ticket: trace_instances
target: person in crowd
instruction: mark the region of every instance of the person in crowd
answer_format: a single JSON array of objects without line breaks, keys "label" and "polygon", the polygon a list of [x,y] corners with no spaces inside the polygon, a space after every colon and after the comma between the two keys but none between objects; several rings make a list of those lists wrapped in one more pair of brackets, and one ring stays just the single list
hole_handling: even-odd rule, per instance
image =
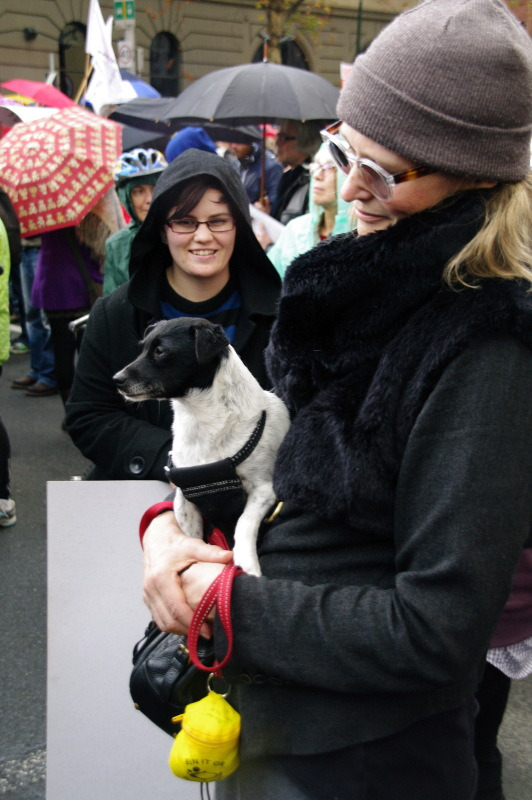
[{"label": "person in crowd", "polygon": [[21,244],[20,276],[24,307],[24,322],[30,353],[30,367],[26,374],[12,381],[11,388],[18,390],[24,390],[28,396],[38,397],[52,395],[58,392],[55,376],[55,360],[52,342],[50,325],[43,311],[32,304],[31,297],[41,240],[39,235],[22,239]]},{"label": "person in crowd", "polygon": [[504,800],[502,767],[503,763],[502,755],[498,745],[498,735],[504,716],[510,692],[512,680],[521,680],[532,674],[532,540],[520,555],[515,573],[511,593],[499,619],[491,640],[484,672],[476,694],[479,709],[475,721],[475,753],[478,770],[478,785],[474,800]]},{"label": "person in crowd", "polygon": [[[278,185],[283,172],[283,167],[271,150],[265,148],[263,160],[263,149],[261,141],[246,144],[234,142],[230,143],[230,151],[237,157],[230,162],[238,172],[241,178],[249,200],[252,204],[267,198],[272,208],[276,205]],[[264,169],[264,183],[262,179]],[[262,189],[264,193],[261,199]]]},{"label": "person in crowd", "polygon": [[[355,799],[381,797],[392,800],[472,800],[476,784],[474,741],[475,693],[494,627],[509,594],[515,566],[532,526],[532,314],[530,133],[532,128],[532,42],[501,0],[426,0],[395,18],[355,61],[338,102],[339,124],[322,133],[347,179],[341,192],[358,219],[357,231],[329,238],[295,260],[288,268],[266,358],[273,387],[290,409],[291,425],[277,455],[273,486],[283,509],[262,530],[258,552],[263,576],[236,575],[231,594],[232,655],[223,673],[242,718],[239,770],[216,786],[217,798]],[[162,630],[186,633],[195,609],[231,554],[181,533],[172,511],[153,508],[144,539],[144,596],[155,622]],[[228,642],[216,613],[209,616],[216,658],[222,661]]]},{"label": "person in crowd", "polygon": [[277,199],[275,205],[266,200],[256,206],[284,224],[298,216],[307,212],[309,204],[309,186],[310,178],[308,167],[313,157],[321,145],[320,133],[321,125],[318,121],[304,122],[289,120],[280,120],[276,139],[277,159],[285,169],[280,179],[277,189]]},{"label": "person in crowd", "polygon": [[262,385],[268,386],[263,354],[274,318],[280,287],[280,278],[257,241],[250,224],[248,200],[238,174],[220,156],[189,148],[168,166],[157,183],[148,215],[133,242],[130,264],[131,279],[114,293],[97,302],[90,315],[79,358],[72,392],[67,409],[67,428],[75,444],[95,466],[88,477],[95,479],[166,479],[164,470],[171,447],[171,405],[150,401],[140,404],[127,403],[117,392],[112,376],[139,355],[138,343],[148,325],[159,320],[183,316],[204,317],[223,326],[231,342],[247,366]]},{"label": "person in crowd", "polygon": [[[10,353],[10,319],[9,296],[9,280],[11,261],[8,233],[0,213],[0,377],[2,372],[2,366],[9,357]],[[13,526],[17,522],[15,502],[11,496],[10,483],[10,457],[11,453],[9,436],[1,417],[0,419],[0,528],[5,528]]]},{"label": "person in crowd", "polygon": [[309,250],[319,242],[333,235],[348,232],[353,226],[349,216],[349,204],[341,196],[341,189],[346,178],[345,174],[336,168],[327,144],[323,143],[314,160],[309,166],[310,182],[310,209],[308,213],[295,218],[286,225],[275,245],[262,225],[262,234],[258,238],[282,278],[288,266],[296,256]]},{"label": "person in crowd", "polygon": [[165,158],[169,164],[183,152],[188,149],[195,149],[216,154],[216,146],[213,140],[203,128],[195,126],[188,126],[177,132],[169,141],[165,149]]},{"label": "person in crowd", "polygon": [[123,219],[116,194],[113,188],[93,207],[78,225],[43,233],[32,290],[31,304],[45,312],[50,324],[55,363],[55,375],[60,395],[65,404],[70,393],[74,376],[76,357],[80,344],[82,329],[75,335],[69,328],[70,322],[88,313],[96,298],[101,295],[105,254],[105,243],[110,235],[123,227]]},{"label": "person in crowd", "polygon": [[29,351],[29,343],[25,323],[25,312],[21,281],[21,275],[19,267],[21,256],[21,247],[20,224],[15,210],[7,193],[0,187],[0,217],[4,224],[7,234],[11,257],[11,265],[9,283],[10,317],[11,321],[20,325],[21,331],[19,335],[10,345],[10,352],[14,355],[26,355]]},{"label": "person in crowd", "polygon": [[115,186],[120,202],[131,218],[129,224],[109,237],[105,244],[105,259],[103,283],[103,295],[108,294],[128,280],[129,276],[128,268],[132,241],[147,215],[151,203],[155,185],[162,171],[168,165],[165,158],[158,150],[138,148],[132,151],[123,153],[117,163],[115,173]]}]

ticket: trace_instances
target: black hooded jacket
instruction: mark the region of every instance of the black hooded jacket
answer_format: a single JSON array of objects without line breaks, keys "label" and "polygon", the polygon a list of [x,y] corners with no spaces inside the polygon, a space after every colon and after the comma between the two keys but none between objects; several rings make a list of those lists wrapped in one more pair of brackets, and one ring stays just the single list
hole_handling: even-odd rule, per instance
[{"label": "black hooded jacket", "polygon": [[131,404],[118,395],[112,376],[138,355],[138,343],[148,325],[163,318],[160,303],[165,270],[169,264],[168,247],[160,240],[162,223],[182,183],[199,175],[209,175],[218,179],[226,195],[236,205],[237,231],[234,251],[231,260],[231,273],[237,282],[241,298],[241,305],[234,346],[246,365],[264,387],[269,387],[263,355],[274,319],[281,284],[279,276],[257,241],[250,224],[248,200],[239,177],[231,167],[216,155],[191,149],[184,152],[165,169],[156,186],[150,210],[133,242],[130,261],[130,281],[94,304],[84,337],[71,395],[67,405],[67,428],[77,448],[96,465],[89,475],[90,479],[152,479],[165,480],[164,469],[171,443],[171,409],[169,403],[153,401]]}]

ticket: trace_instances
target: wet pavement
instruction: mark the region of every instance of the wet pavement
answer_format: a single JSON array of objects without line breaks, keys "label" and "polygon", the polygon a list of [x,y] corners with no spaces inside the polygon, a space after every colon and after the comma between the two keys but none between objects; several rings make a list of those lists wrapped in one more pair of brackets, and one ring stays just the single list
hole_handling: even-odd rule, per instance
[{"label": "wet pavement", "polygon": [[[45,800],[46,699],[46,522],[45,493],[47,480],[68,480],[71,476],[83,474],[88,464],[61,429],[63,410],[59,396],[32,398],[10,388],[11,381],[24,375],[29,363],[28,355],[12,356],[4,366],[0,382],[0,413],[10,435],[12,451],[12,488],[17,507],[18,522],[14,527],[0,531],[0,628],[1,632],[0,667],[0,800]],[[514,682],[500,738],[504,758],[506,800],[530,800],[532,796],[532,676],[524,681]],[[116,800],[99,797],[93,800]]]}]

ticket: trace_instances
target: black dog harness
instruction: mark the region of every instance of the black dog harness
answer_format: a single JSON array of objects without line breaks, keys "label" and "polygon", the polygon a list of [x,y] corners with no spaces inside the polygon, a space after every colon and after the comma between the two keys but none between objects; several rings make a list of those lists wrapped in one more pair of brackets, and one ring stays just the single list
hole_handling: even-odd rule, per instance
[{"label": "black dog harness", "polygon": [[177,468],[172,463],[172,453],[169,454],[169,462],[165,469],[169,481],[181,489],[185,498],[196,505],[204,517],[221,530],[228,536],[232,535],[237,520],[244,510],[247,497],[241,479],[236,471],[236,467],[249,457],[259,442],[265,427],[266,413],[264,409],[256,426],[247,442],[235,455],[219,461],[197,466]]}]

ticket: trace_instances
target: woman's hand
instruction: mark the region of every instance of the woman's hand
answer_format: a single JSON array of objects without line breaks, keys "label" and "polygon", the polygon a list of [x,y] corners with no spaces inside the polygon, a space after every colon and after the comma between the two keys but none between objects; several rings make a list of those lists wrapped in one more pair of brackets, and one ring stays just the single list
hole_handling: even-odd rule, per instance
[{"label": "woman's hand", "polygon": [[[182,581],[191,565],[200,562],[218,566],[218,573],[222,571],[224,565],[232,559],[231,552],[187,536],[180,530],[172,511],[167,511],[154,519],[147,529],[143,539],[144,553],[144,600],[150,611],[155,622],[161,630],[182,634],[187,633],[195,607],[201,596],[196,599],[199,588],[194,584],[193,590],[188,580],[188,590],[191,594],[191,605],[185,594]],[[210,636],[210,629],[204,624],[201,635]],[[212,575],[210,583],[217,575]]]},{"label": "woman's hand", "polygon": [[[181,575],[181,586],[188,604],[191,608],[195,610],[209,586],[218,576],[223,570],[225,566],[217,563],[196,562]],[[214,617],[214,609],[208,617],[212,621]]]}]

